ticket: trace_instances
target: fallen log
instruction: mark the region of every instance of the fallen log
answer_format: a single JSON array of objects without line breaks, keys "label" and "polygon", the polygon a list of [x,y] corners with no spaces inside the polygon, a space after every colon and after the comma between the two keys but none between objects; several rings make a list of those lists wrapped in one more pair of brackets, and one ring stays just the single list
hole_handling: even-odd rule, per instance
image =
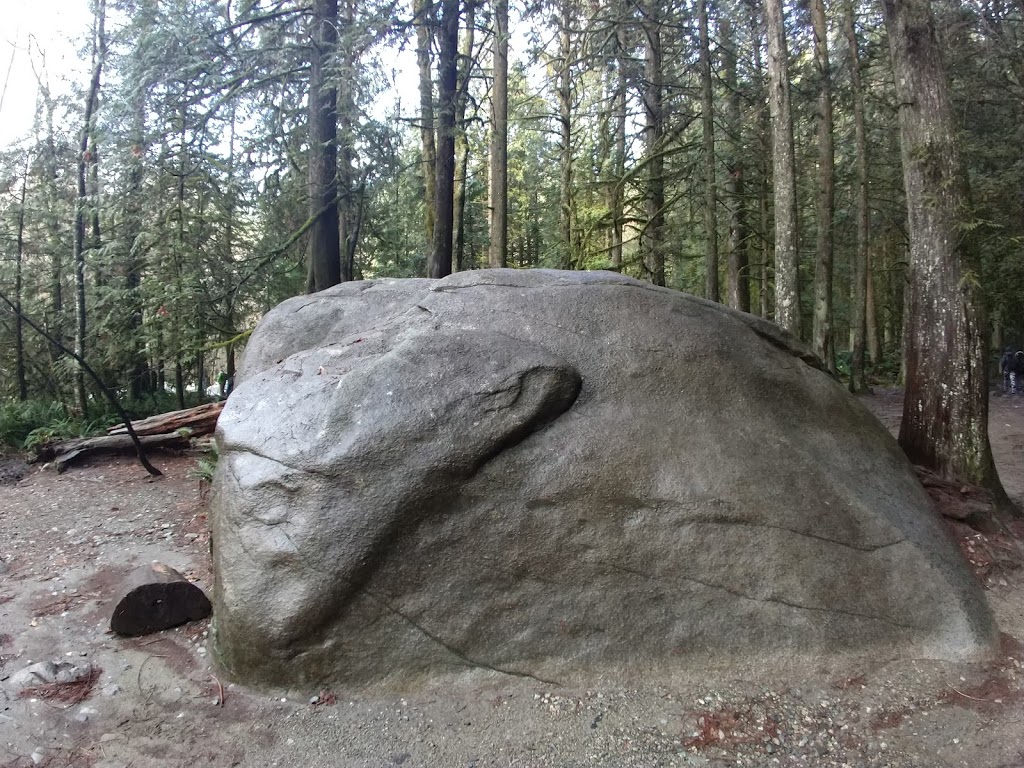
[{"label": "fallen log", "polygon": [[175,569],[158,562],[138,568],[129,574],[120,591],[120,596],[113,610],[110,625],[111,630],[118,635],[132,637],[156,632],[208,617],[212,611],[211,603],[201,589],[190,582]]},{"label": "fallen log", "polygon": [[[127,434],[120,434],[85,438],[81,438],[55,443],[43,444],[38,449],[32,462],[53,461],[57,472],[61,473],[71,464],[89,455],[99,453],[136,453],[136,446]],[[189,434],[175,432],[167,434],[141,436],[139,440],[145,449],[158,448],[172,450],[183,450],[191,447],[191,438]]]},{"label": "fallen log", "polygon": [[[187,428],[191,430],[193,436],[211,434],[215,429],[217,420],[224,406],[224,401],[221,401],[202,405],[187,409],[169,412],[130,422],[137,435],[152,435],[168,433]],[[107,428],[110,435],[127,434],[127,429],[123,423]]]}]

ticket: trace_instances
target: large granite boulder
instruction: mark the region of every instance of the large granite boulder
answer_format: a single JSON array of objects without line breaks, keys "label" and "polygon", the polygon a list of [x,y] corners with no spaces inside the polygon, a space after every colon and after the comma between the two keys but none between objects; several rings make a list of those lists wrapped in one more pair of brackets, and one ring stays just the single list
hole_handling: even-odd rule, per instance
[{"label": "large granite boulder", "polygon": [[908,463],[887,431],[806,352],[773,325],[709,302],[609,273],[495,270],[460,273],[442,280],[381,280],[353,283],[287,301],[266,315],[249,343],[236,388],[219,420],[220,457],[212,518],[216,577],[214,647],[219,662],[238,680],[269,684],[384,683],[397,686],[468,669],[574,684],[662,672],[696,664],[859,652],[950,658],[986,653],[993,643],[994,625],[982,594],[936,519]]}]

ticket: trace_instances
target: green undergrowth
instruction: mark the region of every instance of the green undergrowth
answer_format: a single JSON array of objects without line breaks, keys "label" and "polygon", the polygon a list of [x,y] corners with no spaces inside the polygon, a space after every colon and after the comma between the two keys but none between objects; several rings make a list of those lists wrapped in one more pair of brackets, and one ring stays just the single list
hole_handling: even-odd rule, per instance
[{"label": "green undergrowth", "polygon": [[68,415],[61,403],[36,401],[13,401],[0,404],[0,444],[6,447],[18,449],[25,448],[26,441],[34,432],[46,428],[56,430],[61,423],[67,427]]},{"label": "green undergrowth", "polygon": [[[61,402],[37,400],[18,401],[11,400],[0,403],[0,448],[31,451],[46,443],[101,434],[109,427],[122,421],[115,410],[106,402],[94,402],[83,417]],[[168,393],[160,395],[149,395],[140,400],[123,401],[122,406],[127,414],[134,420],[178,409],[177,399],[173,394]],[[186,407],[199,404],[198,398],[194,396],[186,398]]]},{"label": "green undergrowth", "polygon": [[219,457],[219,451],[215,441],[211,441],[208,448],[201,456],[196,459],[196,465],[190,472],[191,476],[207,484],[212,483],[217,464]]}]

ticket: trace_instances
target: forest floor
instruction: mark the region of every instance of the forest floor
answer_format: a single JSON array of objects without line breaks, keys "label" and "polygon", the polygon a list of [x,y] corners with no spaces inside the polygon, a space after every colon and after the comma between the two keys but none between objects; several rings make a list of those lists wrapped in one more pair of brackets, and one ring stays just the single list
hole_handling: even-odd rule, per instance
[{"label": "forest floor", "polygon": [[[205,507],[191,457],[155,457],[166,476],[154,482],[130,459],[97,460],[63,474],[0,459],[0,767],[61,766],[97,768],[215,766],[481,768],[486,766],[643,768],[658,766],[759,766],[1024,767],[1024,571],[1005,555],[1007,542],[960,530],[960,542],[975,566],[1004,634],[1000,655],[984,664],[864,659],[851,667],[778,670],[750,679],[692,673],[688,679],[649,682],[627,689],[599,685],[587,690],[554,689],[521,678],[438,686],[402,697],[374,691],[251,691],[219,680],[208,659],[206,621],[138,639],[121,639],[106,631],[116,586],[132,567],[159,559],[207,588],[211,582]],[[1001,475],[1011,497],[1024,502],[1024,397],[994,397],[991,406],[991,437]],[[94,673],[81,684],[17,693],[9,677],[33,662],[46,660],[89,664]],[[863,400],[891,430],[900,423],[900,392],[879,391]]]}]

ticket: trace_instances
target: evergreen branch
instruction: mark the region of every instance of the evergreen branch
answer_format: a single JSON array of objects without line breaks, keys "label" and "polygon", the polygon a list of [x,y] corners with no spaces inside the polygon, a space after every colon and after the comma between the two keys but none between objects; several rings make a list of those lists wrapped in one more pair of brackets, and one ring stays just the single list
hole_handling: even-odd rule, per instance
[{"label": "evergreen branch", "polygon": [[239,342],[246,340],[252,333],[255,328],[251,328],[236,335],[232,338],[224,341],[218,342],[206,346],[198,351],[207,352],[229,347]]},{"label": "evergreen branch", "polygon": [[313,225],[320,216],[332,206],[338,203],[339,197],[335,198],[323,206],[314,215],[310,216],[302,226],[290,235],[284,243],[268,252],[260,258],[255,267],[245,276],[241,278],[235,286],[224,293],[214,298],[214,302],[218,302],[233,296],[240,290],[243,285],[253,278],[266,266],[292,247]]}]

